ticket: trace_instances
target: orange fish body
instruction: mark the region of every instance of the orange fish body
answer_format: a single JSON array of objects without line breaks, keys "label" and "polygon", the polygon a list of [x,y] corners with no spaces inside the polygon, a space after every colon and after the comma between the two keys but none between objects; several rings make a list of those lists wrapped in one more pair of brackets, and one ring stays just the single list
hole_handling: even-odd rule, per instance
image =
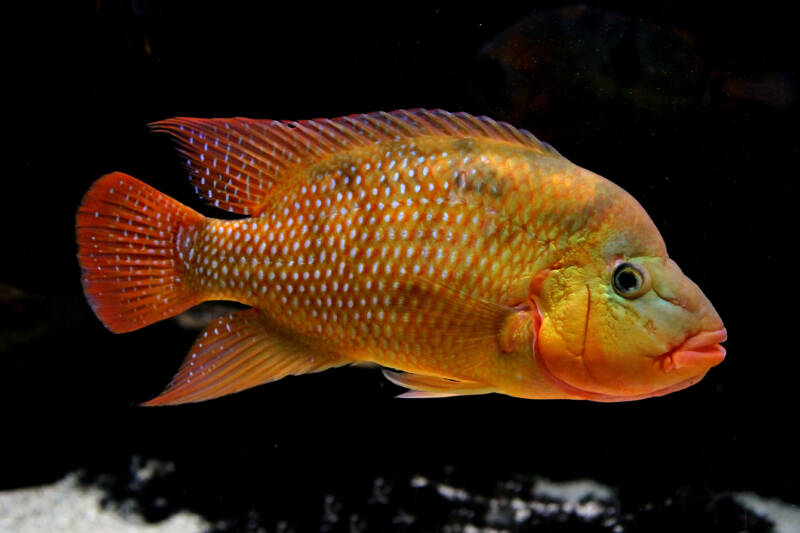
[{"label": "orange fish body", "polygon": [[154,125],[177,138],[197,193],[210,204],[249,217],[236,220],[209,219],[129,176],[115,172],[98,180],[87,193],[77,215],[77,237],[85,292],[94,311],[113,332],[130,331],[174,315],[204,300],[233,300],[252,307],[215,320],[201,334],[168,389],[147,406],[207,400],[293,374],[313,372],[365,360],[405,372],[385,372],[389,379],[412,390],[407,396],[428,397],[497,392],[528,398],[580,398],[612,402],[664,394],[694,383],[723,358],[724,327],[710,303],[667,257],[663,241],[646,213],[633,198],[614,184],[571,163],[527,132],[488,119],[437,111],[412,110],[295,122],[237,119],[171,119]]}]

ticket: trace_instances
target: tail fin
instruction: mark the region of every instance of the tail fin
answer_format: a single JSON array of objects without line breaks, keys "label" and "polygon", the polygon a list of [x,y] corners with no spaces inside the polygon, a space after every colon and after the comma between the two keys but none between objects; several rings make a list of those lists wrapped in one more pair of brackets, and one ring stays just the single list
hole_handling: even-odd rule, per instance
[{"label": "tail fin", "polygon": [[78,253],[85,295],[96,315],[111,331],[119,333],[135,330],[179,313],[203,300],[202,296],[193,292],[186,281],[196,226],[204,219],[202,215],[129,175],[116,172],[102,177],[94,183],[84,197],[76,218]]}]

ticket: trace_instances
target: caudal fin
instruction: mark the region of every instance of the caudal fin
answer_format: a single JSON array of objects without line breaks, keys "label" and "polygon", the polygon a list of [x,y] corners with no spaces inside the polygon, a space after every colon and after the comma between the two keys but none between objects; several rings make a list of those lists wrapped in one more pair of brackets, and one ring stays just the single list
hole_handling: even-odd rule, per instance
[{"label": "caudal fin", "polygon": [[78,252],[85,295],[96,315],[110,330],[118,333],[135,330],[179,313],[204,299],[193,291],[186,280],[195,229],[204,216],[129,175],[117,172],[102,177],[94,183],[84,197],[76,217]]}]

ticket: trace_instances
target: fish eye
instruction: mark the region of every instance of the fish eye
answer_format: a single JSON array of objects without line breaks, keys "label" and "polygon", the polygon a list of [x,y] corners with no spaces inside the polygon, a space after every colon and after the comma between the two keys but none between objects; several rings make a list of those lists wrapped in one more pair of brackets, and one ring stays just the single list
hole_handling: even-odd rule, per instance
[{"label": "fish eye", "polygon": [[615,269],[612,277],[614,290],[620,295],[626,298],[631,299],[637,298],[647,292],[650,288],[650,275],[642,266],[632,263],[625,262],[618,265]]}]

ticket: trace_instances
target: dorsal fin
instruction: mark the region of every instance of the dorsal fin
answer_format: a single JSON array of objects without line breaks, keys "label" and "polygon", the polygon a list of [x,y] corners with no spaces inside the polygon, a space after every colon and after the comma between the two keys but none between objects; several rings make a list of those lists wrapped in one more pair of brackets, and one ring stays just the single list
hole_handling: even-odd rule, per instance
[{"label": "dorsal fin", "polygon": [[492,139],[526,146],[547,155],[559,156],[552,147],[538,140],[533,134],[487,117],[476,117],[463,112],[453,113],[441,110],[414,109],[351,115],[336,118],[294,121],[260,120],[241,118],[206,119],[178,117],[150,124],[154,130],[167,132],[176,139],[190,172],[190,179],[198,195],[210,204],[239,214],[256,215],[264,210],[271,189],[285,178],[294,174],[296,168],[306,166],[331,154],[369,144],[428,136],[448,136],[458,138]]}]

